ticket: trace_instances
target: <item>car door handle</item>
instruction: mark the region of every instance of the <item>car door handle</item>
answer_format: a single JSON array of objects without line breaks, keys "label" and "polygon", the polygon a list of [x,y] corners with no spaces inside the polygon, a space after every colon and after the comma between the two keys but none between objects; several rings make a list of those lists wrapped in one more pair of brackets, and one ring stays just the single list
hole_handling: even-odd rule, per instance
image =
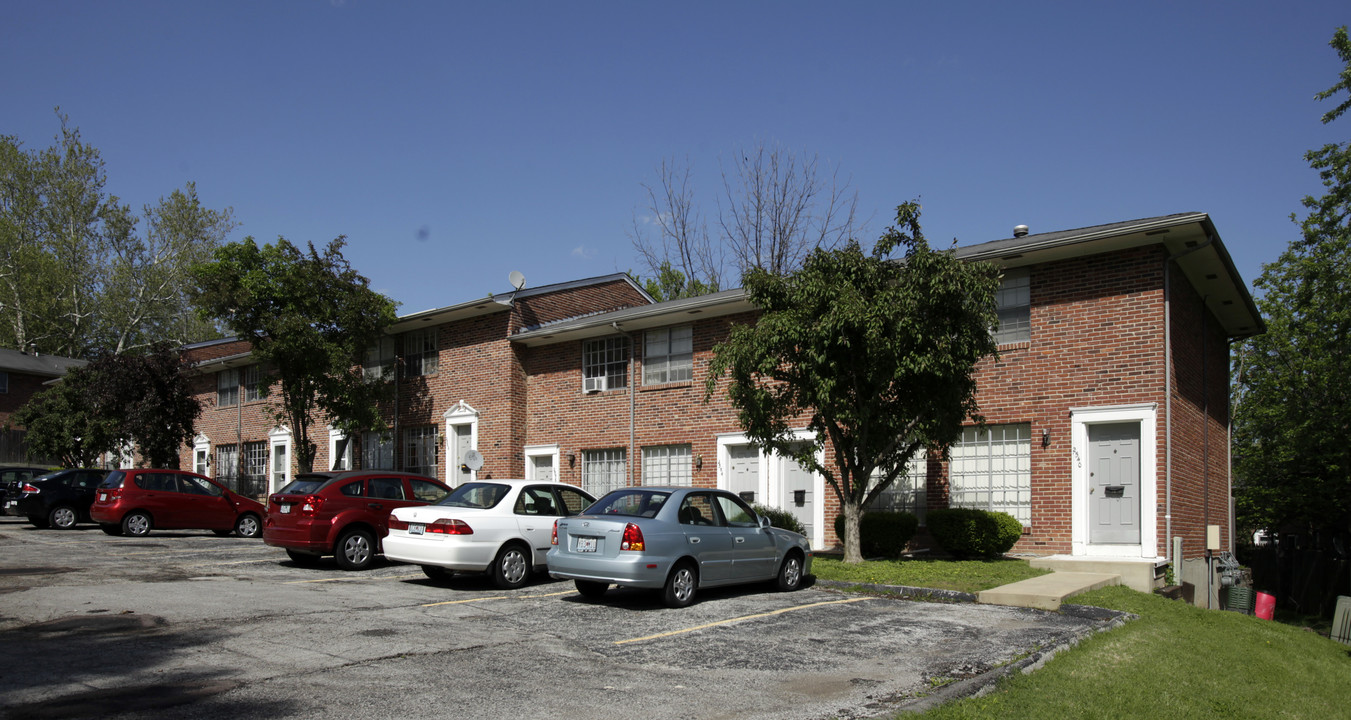
[{"label": "car door handle", "polygon": [[382,504],[378,503],[368,503],[368,508],[373,509],[380,509],[383,507]]},{"label": "car door handle", "polygon": [[697,544],[701,541],[699,537],[690,537],[688,541],[692,544]]},{"label": "car door handle", "polygon": [[746,540],[742,537],[736,537],[735,540],[736,543],[744,543],[745,541]]}]

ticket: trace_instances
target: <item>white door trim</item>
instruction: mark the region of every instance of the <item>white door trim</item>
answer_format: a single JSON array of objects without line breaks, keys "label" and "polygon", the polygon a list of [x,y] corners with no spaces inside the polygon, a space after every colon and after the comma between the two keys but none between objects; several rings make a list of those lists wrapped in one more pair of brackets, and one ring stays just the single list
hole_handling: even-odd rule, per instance
[{"label": "white door trim", "polygon": [[[1157,462],[1157,404],[1142,404],[1079,408],[1071,408],[1072,463],[1071,467],[1072,555],[1079,556],[1123,557],[1158,559]],[[1139,422],[1140,426],[1140,520],[1141,540],[1139,544],[1094,544],[1089,542],[1088,459],[1088,428],[1091,424]]]},{"label": "white door trim", "polygon": [[[777,498],[782,482],[784,457],[761,450],[759,454],[759,478],[756,497],[764,499],[763,504],[773,507],[776,503],[767,502],[772,498]],[[730,457],[728,447],[736,445],[747,445],[751,442],[744,433],[730,433],[717,435],[717,488],[729,489]],[[824,537],[825,481],[821,474],[813,473],[813,533],[809,540],[813,549],[825,549]],[[799,429],[791,434],[791,440],[809,442],[815,440],[815,433]],[[818,462],[823,462],[823,451],[818,450],[817,455]]]},{"label": "white door trim", "polygon": [[555,474],[554,481],[561,482],[559,465],[560,457],[560,449],[557,443],[546,445],[526,445],[523,452],[525,462],[524,477],[528,480],[536,480],[534,465],[531,458],[542,456],[547,456],[551,458],[553,470]]},{"label": "white door trim", "polygon": [[[454,426],[465,425],[470,426],[470,449],[478,449],[478,426],[480,413],[462,399],[443,414],[445,428],[443,445],[444,451],[444,482],[451,487],[457,487],[459,478],[458,473],[459,466],[465,461],[459,457],[455,444]],[[477,471],[471,471],[469,480],[477,480]]]},{"label": "white door trim", "polygon": [[[269,451],[267,465],[267,485],[269,494],[277,492],[292,480],[292,469],[294,457],[292,450],[292,434],[286,426],[280,426],[269,432]],[[283,481],[279,483],[274,482],[273,471],[277,447],[284,447],[286,455],[286,464]]]}]

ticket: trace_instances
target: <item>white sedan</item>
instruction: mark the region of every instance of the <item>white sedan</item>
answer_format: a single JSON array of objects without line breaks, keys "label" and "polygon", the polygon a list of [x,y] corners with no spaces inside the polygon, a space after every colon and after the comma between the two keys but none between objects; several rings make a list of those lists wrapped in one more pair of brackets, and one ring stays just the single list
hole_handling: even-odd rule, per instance
[{"label": "white sedan", "polygon": [[577,487],[562,483],[506,479],[474,481],[462,484],[440,501],[432,505],[398,508],[389,517],[389,534],[381,541],[386,559],[420,565],[430,579],[444,579],[456,572],[488,572],[499,588],[511,589],[523,586],[537,570],[545,567],[555,519],[580,513],[595,500]]}]

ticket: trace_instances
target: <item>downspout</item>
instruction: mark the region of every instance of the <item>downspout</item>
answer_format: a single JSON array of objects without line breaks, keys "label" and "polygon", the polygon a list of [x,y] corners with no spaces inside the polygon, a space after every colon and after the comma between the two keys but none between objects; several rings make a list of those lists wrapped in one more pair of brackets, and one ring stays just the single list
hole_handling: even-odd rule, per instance
[{"label": "downspout", "polygon": [[1164,272],[1165,324],[1165,524],[1165,545],[1168,556],[1168,561],[1174,565],[1174,571],[1178,572],[1177,564],[1181,559],[1172,557],[1172,419],[1173,371],[1171,321],[1171,268],[1173,263],[1183,257],[1211,245],[1214,239],[1208,235],[1205,242],[1176,254],[1172,254],[1165,261]]},{"label": "downspout", "polygon": [[628,373],[629,381],[628,385],[629,405],[629,436],[628,447],[626,451],[626,486],[633,486],[633,463],[636,456],[634,449],[635,437],[635,388],[636,382],[634,357],[635,349],[632,337],[622,331],[617,321],[610,325],[618,332],[626,336],[630,341],[630,352]]}]

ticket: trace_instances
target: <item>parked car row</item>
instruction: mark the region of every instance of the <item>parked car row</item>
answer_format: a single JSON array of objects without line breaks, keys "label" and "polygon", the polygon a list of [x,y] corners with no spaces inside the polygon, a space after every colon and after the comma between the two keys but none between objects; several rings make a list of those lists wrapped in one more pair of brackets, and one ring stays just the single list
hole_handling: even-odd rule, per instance
[{"label": "parked car row", "polygon": [[673,487],[625,487],[597,499],[576,487],[559,482],[489,479],[467,482],[453,489],[432,477],[380,470],[304,473],[268,498],[266,506],[196,473],[168,469],[70,470],[49,473],[21,482],[19,498],[5,503],[13,514],[25,515],[35,527],[67,529],[80,522],[95,522],[110,535],[146,536],[153,529],[201,529],[248,538],[261,537],[267,545],[282,548],[293,563],[309,566],[330,554],[343,570],[365,570],[381,552],[388,560],[419,565],[429,578],[442,581],[457,573],[487,573],[501,589],[519,588],[541,573],[573,581],[579,593],[588,598],[600,597],[611,586],[658,589],[666,606],[677,608],[692,604],[698,589],[752,582],[774,582],[781,591],[796,590],[810,574],[812,554],[808,540],[800,534],[773,527],[736,494],[711,488]]}]

